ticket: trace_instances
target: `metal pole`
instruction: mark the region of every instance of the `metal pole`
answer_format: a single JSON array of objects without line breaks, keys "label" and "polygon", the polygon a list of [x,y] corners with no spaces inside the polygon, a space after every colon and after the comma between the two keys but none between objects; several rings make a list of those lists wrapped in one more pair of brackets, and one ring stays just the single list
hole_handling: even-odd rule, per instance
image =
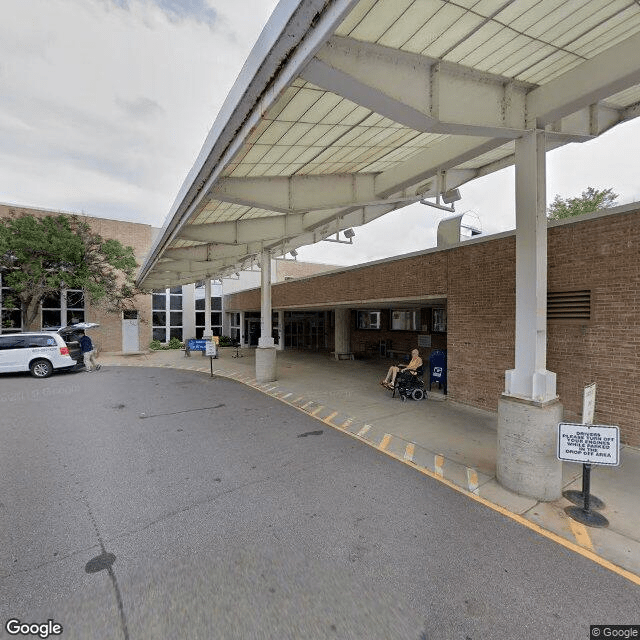
[{"label": "metal pole", "polygon": [[590,513],[590,478],[591,464],[586,462],[583,466],[583,484],[584,510],[586,513]]}]

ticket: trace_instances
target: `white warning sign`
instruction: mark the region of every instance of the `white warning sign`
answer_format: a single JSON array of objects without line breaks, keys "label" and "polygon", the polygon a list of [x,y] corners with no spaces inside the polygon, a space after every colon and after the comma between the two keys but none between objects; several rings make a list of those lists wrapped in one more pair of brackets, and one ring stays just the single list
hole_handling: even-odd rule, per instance
[{"label": "white warning sign", "polygon": [[619,466],[619,428],[615,426],[610,426],[566,423],[559,423],[558,428],[558,452],[557,457],[561,460],[582,463],[615,466]]}]

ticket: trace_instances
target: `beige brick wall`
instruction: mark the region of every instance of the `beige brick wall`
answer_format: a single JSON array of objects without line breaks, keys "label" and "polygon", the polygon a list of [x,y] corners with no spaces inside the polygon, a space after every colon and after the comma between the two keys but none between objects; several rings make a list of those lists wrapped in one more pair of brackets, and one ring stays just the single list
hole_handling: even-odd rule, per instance
[{"label": "beige brick wall", "polygon": [[[272,308],[331,308],[337,303],[358,303],[423,296],[427,306],[430,297],[447,297],[448,332],[447,336],[449,396],[454,400],[486,409],[496,410],[499,397],[504,388],[504,372],[514,367],[515,319],[515,235],[505,234],[480,242],[468,242],[446,251],[431,251],[409,257],[347,269],[298,281],[273,285]],[[597,382],[596,422],[620,426],[623,442],[640,447],[640,210],[588,217],[551,227],[548,234],[548,291],[586,288],[592,291],[592,320],[587,324],[548,323],[548,369],[557,373],[559,396],[564,406],[566,420],[580,420],[583,386]],[[352,349],[361,341],[393,340],[393,348],[408,348],[416,337],[388,331],[385,325],[380,332],[356,331],[355,312],[352,317]],[[260,310],[259,289],[232,295],[228,302],[228,309]],[[433,333],[433,347],[442,347],[441,338]]]},{"label": "beige brick wall", "polygon": [[[116,239],[126,246],[131,246],[134,250],[138,263],[141,263],[151,244],[152,226],[144,224],[86,216],[76,214],[83,218],[90,226],[93,231],[106,239]],[[103,308],[89,305],[87,300],[85,304],[85,321],[100,323],[100,327],[92,330],[90,335],[98,350],[104,352],[122,352],[122,315],[118,313],[107,313]],[[139,340],[141,349],[146,349],[151,339],[151,295],[144,295],[136,296],[136,307],[139,311]],[[36,217],[42,217],[60,215],[73,215],[68,212],[61,212],[28,208],[10,205],[0,204],[0,218],[16,215],[32,215]]]}]

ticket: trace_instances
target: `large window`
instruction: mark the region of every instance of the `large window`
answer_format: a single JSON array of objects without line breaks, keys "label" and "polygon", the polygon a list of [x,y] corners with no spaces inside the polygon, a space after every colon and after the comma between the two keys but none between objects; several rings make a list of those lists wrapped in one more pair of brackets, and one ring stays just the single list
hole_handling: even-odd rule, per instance
[{"label": "large window", "polygon": [[[45,329],[60,328],[72,324],[85,321],[84,294],[82,290],[66,289],[47,296],[41,301],[41,327]],[[10,288],[3,286],[0,276],[0,333],[14,333],[22,330],[22,318],[19,301]]]},{"label": "large window", "polygon": [[229,313],[230,319],[230,336],[233,341],[238,342],[240,341],[240,330],[241,326],[240,319],[240,313]]},{"label": "large window", "polygon": [[[213,336],[218,336],[222,335],[222,286],[220,283],[212,282],[211,313],[211,328]],[[195,316],[196,338],[202,338],[205,328],[205,284],[196,286],[195,293]]]},{"label": "large window", "polygon": [[391,310],[391,330],[414,331],[419,328],[419,310]]},{"label": "large window", "polygon": [[363,311],[358,311],[357,320],[357,325],[358,329],[381,329],[381,312],[379,311],[361,310]]},{"label": "large window", "polygon": [[22,320],[19,302],[13,294],[11,289],[2,285],[1,274],[0,277],[0,333],[9,333],[22,331]]},{"label": "large window", "polygon": [[182,287],[178,286],[170,289],[153,291],[152,300],[152,338],[161,342],[167,342],[174,337],[182,341],[183,339]]}]

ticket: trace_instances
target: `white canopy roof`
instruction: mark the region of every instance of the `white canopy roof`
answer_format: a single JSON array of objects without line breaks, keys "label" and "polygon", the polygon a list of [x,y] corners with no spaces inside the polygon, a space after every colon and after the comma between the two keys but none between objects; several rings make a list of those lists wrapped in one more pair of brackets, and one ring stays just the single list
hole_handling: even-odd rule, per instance
[{"label": "white canopy roof", "polygon": [[162,288],[230,274],[247,266],[264,249],[278,255],[369,221],[425,197],[431,197],[514,163],[514,140],[530,129],[545,129],[548,150],[570,142],[589,140],[620,122],[640,115],[640,3],[632,0],[281,0],[248,58],[170,212],[164,226],[142,268],[139,281],[144,288]]}]

